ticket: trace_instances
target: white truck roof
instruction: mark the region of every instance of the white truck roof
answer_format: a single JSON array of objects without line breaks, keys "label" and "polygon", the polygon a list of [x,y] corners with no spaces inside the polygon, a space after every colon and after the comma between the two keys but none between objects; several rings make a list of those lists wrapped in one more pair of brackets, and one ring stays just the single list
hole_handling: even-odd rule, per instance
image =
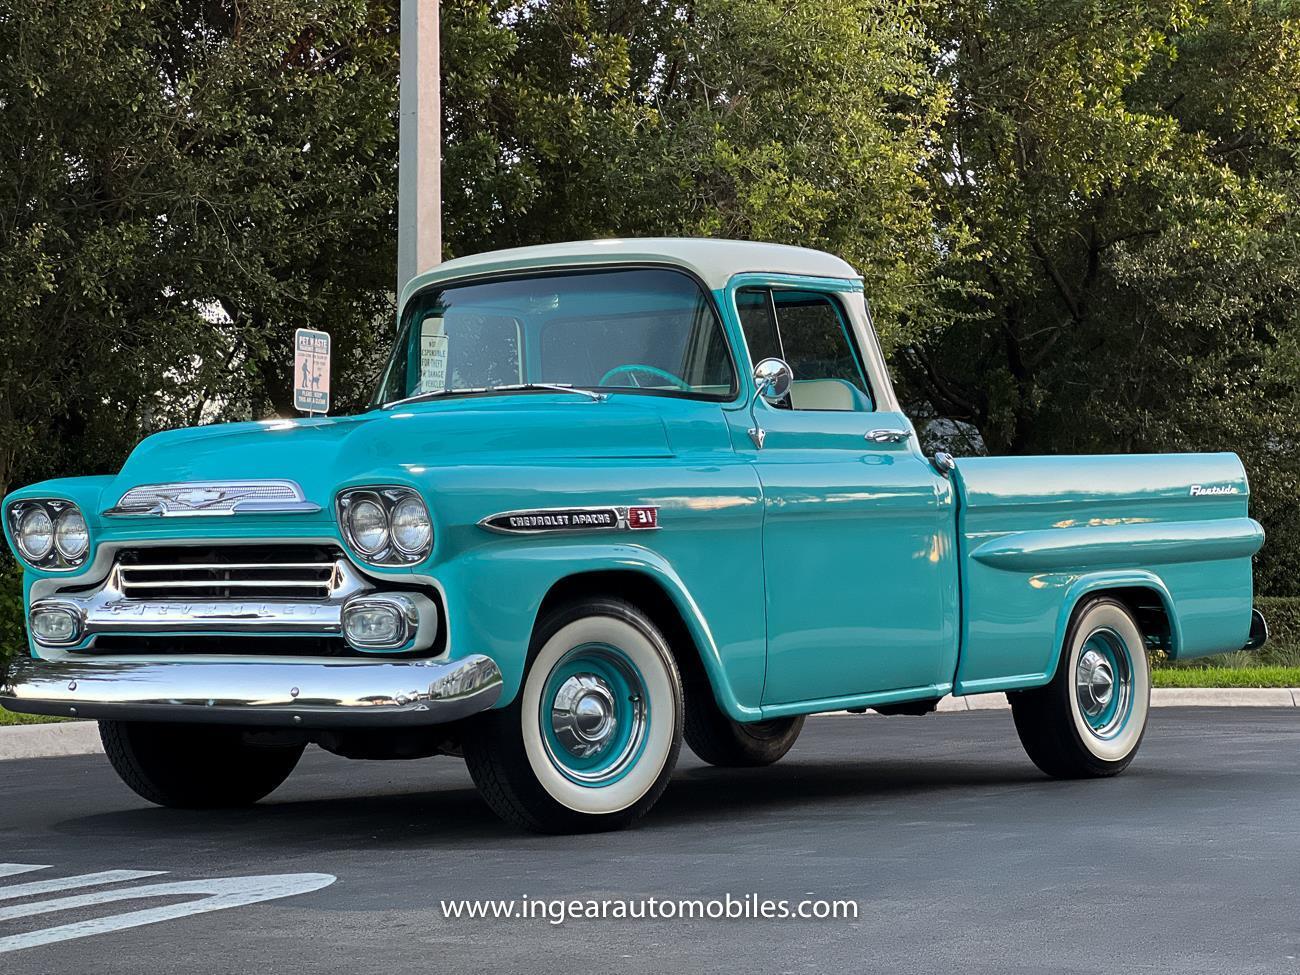
[{"label": "white truck roof", "polygon": [[413,292],[435,282],[483,273],[521,270],[551,266],[603,263],[646,263],[673,264],[694,272],[711,290],[723,287],[736,274],[748,272],[782,273],[827,278],[860,280],[860,276],[848,263],[830,254],[808,248],[748,241],[696,238],[623,238],[548,244],[500,250],[453,259],[415,276],[402,291],[402,305]]}]

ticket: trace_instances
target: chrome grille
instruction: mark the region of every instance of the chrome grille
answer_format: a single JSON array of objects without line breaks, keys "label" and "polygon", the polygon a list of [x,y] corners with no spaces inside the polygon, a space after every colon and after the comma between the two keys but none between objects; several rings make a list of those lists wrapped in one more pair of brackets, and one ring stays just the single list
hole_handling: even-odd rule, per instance
[{"label": "chrome grille", "polygon": [[338,562],[343,553],[323,546],[219,546],[215,547],[168,547],[133,549],[121,554],[117,567],[117,588],[126,600],[228,600],[287,599],[328,600],[340,581]]}]

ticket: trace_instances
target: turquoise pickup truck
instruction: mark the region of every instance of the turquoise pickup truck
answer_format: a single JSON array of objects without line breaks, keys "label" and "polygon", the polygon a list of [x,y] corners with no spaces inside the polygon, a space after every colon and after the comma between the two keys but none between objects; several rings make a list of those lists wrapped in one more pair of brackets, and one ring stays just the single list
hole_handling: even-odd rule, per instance
[{"label": "turquoise pickup truck", "polygon": [[17,490],[4,500],[5,535],[23,565],[31,655],[12,666],[0,702],[14,711],[98,719],[109,759],[131,789],[163,806],[206,807],[254,803],[286,780],[308,743],[359,760],[462,755],[486,802],[510,822],[542,831],[621,827],[647,812],[668,784],[683,740],[701,760],[720,766],[765,766],[790,750],[808,714],[846,710],[923,715],[947,695],[1006,692],[1027,755],[1051,777],[1113,776],[1134,759],[1148,719],[1151,650],[1179,659],[1262,644],[1267,628],[1252,607],[1252,556],[1262,544],[1241,462],[1232,453],[1138,456],[969,458],[924,455],[891,385],[857,273],[838,258],[807,249],[731,241],[644,239],[546,245],[456,259],[414,279],[401,295],[398,340],[369,409],[358,415],[239,423],[163,432],[142,441],[117,475],[53,480]]}]

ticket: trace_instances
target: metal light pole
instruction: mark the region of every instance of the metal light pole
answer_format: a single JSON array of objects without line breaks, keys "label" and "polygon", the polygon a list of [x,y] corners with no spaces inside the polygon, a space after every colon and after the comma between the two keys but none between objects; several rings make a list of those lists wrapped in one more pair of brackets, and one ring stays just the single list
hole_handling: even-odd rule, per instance
[{"label": "metal light pole", "polygon": [[399,144],[398,293],[414,275],[439,263],[441,259],[441,151],[440,102],[439,0],[401,0]]}]

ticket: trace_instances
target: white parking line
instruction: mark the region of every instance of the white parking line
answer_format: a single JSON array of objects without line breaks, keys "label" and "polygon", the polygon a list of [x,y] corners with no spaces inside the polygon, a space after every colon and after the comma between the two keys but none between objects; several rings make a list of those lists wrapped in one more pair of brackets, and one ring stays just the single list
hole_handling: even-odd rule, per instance
[{"label": "white parking line", "polygon": [[[193,900],[0,937],[0,953],[86,937],[308,893],[332,885],[337,878],[328,874],[309,873],[219,878],[147,884],[0,907],[0,922],[130,900],[193,895]],[[14,899],[56,891],[158,876],[166,871],[114,870],[0,888],[0,899]],[[42,865],[0,864],[0,878],[49,868]]]},{"label": "white parking line", "polygon": [[157,876],[166,872],[161,871],[113,870],[43,881],[26,883],[7,887],[0,887],[0,900],[6,900],[110,883],[117,883]]}]

